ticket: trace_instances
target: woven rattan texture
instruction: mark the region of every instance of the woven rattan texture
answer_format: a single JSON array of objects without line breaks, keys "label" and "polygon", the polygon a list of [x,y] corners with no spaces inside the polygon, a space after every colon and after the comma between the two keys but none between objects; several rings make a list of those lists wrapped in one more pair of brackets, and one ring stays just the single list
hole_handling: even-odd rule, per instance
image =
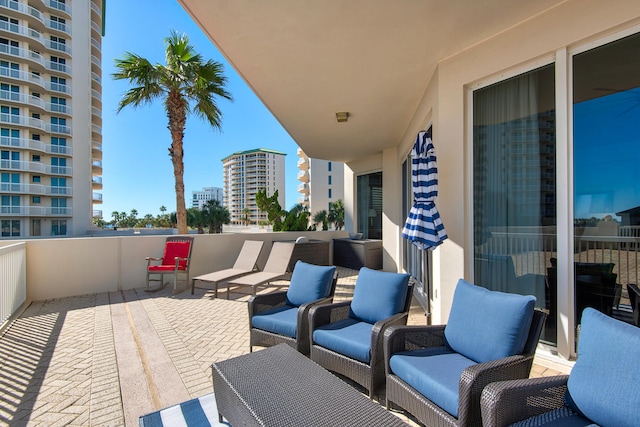
[{"label": "woven rattan texture", "polygon": [[336,426],[340,425],[359,426],[407,426],[404,422],[301,354],[286,345],[282,344],[270,348],[213,364],[214,390],[219,411],[232,425],[263,426]]}]

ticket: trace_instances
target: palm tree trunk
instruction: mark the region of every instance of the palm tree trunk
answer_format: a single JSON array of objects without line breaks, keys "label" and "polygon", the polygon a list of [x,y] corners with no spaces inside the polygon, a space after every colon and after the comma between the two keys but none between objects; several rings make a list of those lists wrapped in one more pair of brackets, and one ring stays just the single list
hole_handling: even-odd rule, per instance
[{"label": "palm tree trunk", "polygon": [[186,113],[187,103],[178,91],[172,91],[167,95],[166,107],[172,141],[169,151],[174,170],[176,201],[176,213],[178,234],[188,234],[187,226],[186,209],[184,194],[184,183],[183,140],[186,121]]}]

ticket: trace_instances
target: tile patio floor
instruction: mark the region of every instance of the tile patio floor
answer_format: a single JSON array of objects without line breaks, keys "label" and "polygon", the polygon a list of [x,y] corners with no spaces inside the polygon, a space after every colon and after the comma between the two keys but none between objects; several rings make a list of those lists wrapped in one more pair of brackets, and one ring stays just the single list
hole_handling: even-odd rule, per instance
[{"label": "tile patio floor", "polygon": [[[173,295],[168,285],[165,290],[154,293],[135,290],[81,296],[32,303],[0,338],[0,425],[23,426],[137,426],[139,416],[173,404],[212,392],[211,363],[248,353],[247,295],[232,292],[229,300],[224,299],[224,292],[215,300],[212,291],[199,290],[192,296],[188,290]],[[339,268],[339,278],[335,300],[342,300],[351,297],[358,271]],[[409,324],[425,324],[425,316],[419,305],[414,303],[410,315]],[[531,376],[554,375],[556,371],[535,365]],[[402,414],[396,414],[415,425]]]}]

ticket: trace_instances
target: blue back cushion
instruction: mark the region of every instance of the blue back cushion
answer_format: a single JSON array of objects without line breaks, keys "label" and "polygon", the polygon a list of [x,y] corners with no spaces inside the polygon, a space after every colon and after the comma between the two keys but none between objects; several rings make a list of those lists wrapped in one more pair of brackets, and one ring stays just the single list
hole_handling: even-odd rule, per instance
[{"label": "blue back cushion", "polygon": [[409,274],[402,274],[377,271],[364,267],[360,269],[356,283],[353,298],[350,307],[350,317],[372,324],[401,312],[405,304],[409,278]]},{"label": "blue back cushion", "polygon": [[506,357],[521,353],[527,340],[534,312],[536,297],[504,293],[490,290],[469,283],[460,278],[455,291],[451,311],[448,322],[445,328],[445,337],[448,344],[453,350],[476,362],[481,363]]},{"label": "blue back cushion", "polygon": [[294,306],[299,306],[309,302],[328,297],[330,292],[333,278],[336,266],[319,266],[303,262],[298,260],[294,268],[287,294],[287,304]]},{"label": "blue back cushion", "polygon": [[611,318],[592,308],[587,308],[583,311],[578,347],[578,357],[569,377],[568,383],[567,400],[568,405],[596,424],[622,427],[627,426],[637,426],[640,422],[638,410],[638,386],[640,382],[640,328]]}]

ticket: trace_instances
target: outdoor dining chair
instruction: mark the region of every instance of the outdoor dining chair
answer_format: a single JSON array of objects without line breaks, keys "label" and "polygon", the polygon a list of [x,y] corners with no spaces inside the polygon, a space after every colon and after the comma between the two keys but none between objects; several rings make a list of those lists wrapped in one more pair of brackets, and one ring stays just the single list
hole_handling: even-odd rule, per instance
[{"label": "outdoor dining chair", "polygon": [[334,294],[337,281],[337,271],[335,266],[320,266],[307,263],[299,260],[295,265],[288,290],[252,296],[248,303],[250,330],[250,351],[253,352],[253,346],[269,347],[282,343],[286,343],[308,357],[310,350],[308,319],[309,310],[316,305],[331,302]]},{"label": "outdoor dining chair", "polygon": [[480,396],[484,387],[491,382],[508,379],[527,378],[530,372],[536,347],[547,314],[535,308],[535,297],[492,291],[469,283],[461,279],[455,289],[451,311],[447,325],[390,327],[384,336],[384,360],[386,375],[386,404],[388,410],[394,405],[400,406],[426,425],[451,426],[481,426]]},{"label": "outdoor dining chair", "polygon": [[231,268],[215,271],[210,273],[194,277],[191,286],[191,294],[194,294],[196,280],[199,281],[213,284],[214,288],[214,297],[217,297],[218,288],[219,284],[243,275],[249,274],[259,270],[257,262],[265,242],[259,241],[245,240],[236,260],[234,264]]},{"label": "outdoor dining chair", "polygon": [[[161,258],[149,257],[144,258],[147,262],[146,283],[145,291],[156,291],[164,288],[164,274],[174,274],[174,292],[177,288],[178,274],[185,274],[187,283],[189,280],[189,264],[193,246],[194,237],[188,236],[171,236],[166,238],[163,255]],[[154,289],[150,289],[150,282],[155,281],[160,282],[160,286]]]},{"label": "outdoor dining chair", "polygon": [[382,340],[385,329],[392,325],[406,325],[412,296],[413,285],[409,283],[410,275],[378,271],[363,267],[359,271],[352,300],[337,303],[313,306],[309,313],[309,332],[311,339],[310,358],[326,369],[347,377],[369,390],[369,396],[372,400],[376,390],[384,381],[384,369],[382,349]]}]

